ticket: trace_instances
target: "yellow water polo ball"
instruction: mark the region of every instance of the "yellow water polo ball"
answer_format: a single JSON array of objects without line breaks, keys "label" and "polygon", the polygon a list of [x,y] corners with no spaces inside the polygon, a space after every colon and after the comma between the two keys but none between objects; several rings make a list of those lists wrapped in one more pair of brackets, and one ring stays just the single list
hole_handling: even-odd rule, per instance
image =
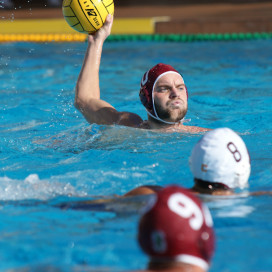
[{"label": "yellow water polo ball", "polygon": [[105,21],[108,14],[112,14],[113,16],[114,10],[114,4],[113,0],[63,0],[62,7],[63,15],[68,24],[74,29],[79,32],[84,33],[90,34],[95,32],[102,27]]}]

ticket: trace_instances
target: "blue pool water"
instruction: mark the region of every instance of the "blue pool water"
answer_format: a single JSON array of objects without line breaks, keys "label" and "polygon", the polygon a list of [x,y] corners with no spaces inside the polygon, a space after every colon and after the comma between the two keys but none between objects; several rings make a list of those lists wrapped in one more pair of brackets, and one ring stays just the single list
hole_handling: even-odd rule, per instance
[{"label": "blue pool water", "polygon": [[[0,120],[0,268],[2,272],[11,269],[22,271],[36,270],[41,271],[57,268],[63,271],[117,271],[145,269],[147,259],[138,246],[136,239],[139,211],[147,198],[120,200],[90,210],[61,209],[59,204],[66,203],[67,207],[76,200],[104,197],[109,198],[120,195],[137,186],[144,184],[166,185],[176,183],[188,188],[192,186],[192,175],[188,166],[188,159],[192,148],[202,135],[196,134],[162,133],[112,126],[89,125],[73,105],[75,83],[82,63],[86,47],[84,43],[43,44],[23,43],[0,44]],[[272,57],[272,40],[252,41],[176,43],[136,42],[123,42],[105,43],[100,73],[102,98],[110,102],[119,110],[137,112],[143,119],[147,116],[138,98],[140,78],[147,69],[159,62],[168,62],[182,72],[189,91],[189,110],[186,118],[191,120],[188,124],[212,128],[229,127],[238,132],[247,144],[252,159],[252,168],[249,192],[271,189],[272,151],[271,145],[272,125],[271,93]],[[214,221],[217,238],[215,254],[210,271],[231,272],[272,271],[272,223],[271,196],[215,198],[208,202]]]}]

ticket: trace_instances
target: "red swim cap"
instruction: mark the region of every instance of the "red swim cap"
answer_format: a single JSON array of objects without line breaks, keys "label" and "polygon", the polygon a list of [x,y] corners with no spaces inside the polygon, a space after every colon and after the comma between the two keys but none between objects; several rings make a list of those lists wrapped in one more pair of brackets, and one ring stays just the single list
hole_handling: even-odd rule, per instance
[{"label": "red swim cap", "polygon": [[[170,65],[162,64],[164,63],[159,63],[145,73],[143,77],[142,76],[140,91],[139,93],[140,99],[142,103],[145,107],[147,111],[153,115],[155,115],[153,107],[153,103],[152,98],[153,90],[155,83],[159,77],[168,72],[172,72],[177,73],[180,75],[182,75]],[[188,93],[186,88],[187,97],[188,99]]]},{"label": "red swim cap", "polygon": [[157,193],[156,199],[140,219],[138,231],[138,240],[141,247],[154,261],[165,260],[187,263],[198,266],[207,271],[214,249],[214,239],[213,222],[208,208],[194,195],[188,190],[178,186],[168,186]]}]

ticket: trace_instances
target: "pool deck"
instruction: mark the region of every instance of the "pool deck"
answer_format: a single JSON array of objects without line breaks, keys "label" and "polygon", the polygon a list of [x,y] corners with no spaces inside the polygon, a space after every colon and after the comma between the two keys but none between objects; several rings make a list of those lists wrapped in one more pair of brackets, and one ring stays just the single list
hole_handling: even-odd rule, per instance
[{"label": "pool deck", "polygon": [[[184,34],[207,33],[237,33],[272,32],[272,1],[243,3],[238,3],[233,2],[192,4],[185,4],[157,5],[153,4],[137,5],[121,5],[115,6],[115,19],[112,34],[166,34],[173,33]],[[19,9],[1,10],[0,34],[16,34],[59,33],[75,33],[75,31],[69,27],[63,18],[61,7],[57,8],[42,8],[37,7],[33,8],[25,8]]]},{"label": "pool deck", "polygon": [[211,4],[195,4],[179,5],[157,6],[134,6],[133,8],[127,7],[121,7],[116,10],[116,17],[126,17],[128,14],[132,17],[136,17],[138,15],[145,16],[158,17],[158,20],[155,25],[155,33],[163,34],[168,33],[183,33],[187,34],[198,33],[222,33],[245,32],[272,32],[272,2],[266,2],[262,3],[240,4],[227,3]]}]

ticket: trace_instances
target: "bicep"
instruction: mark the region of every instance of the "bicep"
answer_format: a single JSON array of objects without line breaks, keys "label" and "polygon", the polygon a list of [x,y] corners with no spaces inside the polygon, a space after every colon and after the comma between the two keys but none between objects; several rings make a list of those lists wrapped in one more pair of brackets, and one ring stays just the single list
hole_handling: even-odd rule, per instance
[{"label": "bicep", "polygon": [[127,126],[136,127],[142,122],[142,119],[136,114],[128,112],[119,112],[110,104],[103,100],[97,99],[91,99],[86,103],[77,103],[76,106],[82,113],[88,122],[91,123],[110,125],[115,124]]},{"label": "bicep", "polygon": [[111,124],[115,123],[118,119],[118,113],[116,109],[111,105],[105,101],[98,99],[90,99],[87,101],[76,101],[75,105],[78,110],[80,110],[80,111],[89,123],[106,124]]}]

